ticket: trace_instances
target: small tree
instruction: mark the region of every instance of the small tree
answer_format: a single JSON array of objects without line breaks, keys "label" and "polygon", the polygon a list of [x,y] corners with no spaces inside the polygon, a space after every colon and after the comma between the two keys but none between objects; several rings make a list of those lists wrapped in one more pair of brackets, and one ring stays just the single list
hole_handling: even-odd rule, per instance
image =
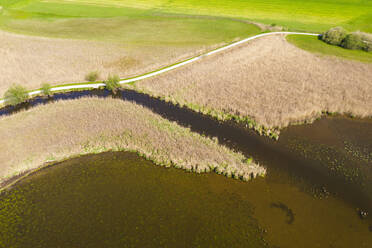
[{"label": "small tree", "polygon": [[94,82],[97,81],[98,77],[99,79],[99,73],[98,71],[94,71],[89,73],[85,76],[85,79],[90,82]]},{"label": "small tree", "polygon": [[334,27],[336,28],[332,28],[322,34],[321,39],[327,43],[333,45],[341,45],[342,42],[347,35],[347,32],[341,27]]},{"label": "small tree", "polygon": [[104,81],[105,85],[106,85],[106,89],[107,89],[111,91],[116,94],[117,91],[121,86],[119,82],[120,82],[120,80],[119,76],[115,75],[110,75],[106,81]]},{"label": "small tree", "polygon": [[12,85],[5,93],[4,95],[5,103],[9,105],[16,105],[26,101],[29,97],[29,95],[27,91],[23,86],[19,85]]},{"label": "small tree", "polygon": [[51,86],[50,84],[46,83],[44,83],[41,88],[42,94],[46,96],[50,96],[52,95]]}]

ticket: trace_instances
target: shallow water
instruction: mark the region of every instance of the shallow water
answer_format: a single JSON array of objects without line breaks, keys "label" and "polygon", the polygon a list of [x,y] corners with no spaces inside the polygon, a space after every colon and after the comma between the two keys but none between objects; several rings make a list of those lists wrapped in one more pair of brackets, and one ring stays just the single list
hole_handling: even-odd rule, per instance
[{"label": "shallow water", "polygon": [[[168,246],[185,246],[199,242],[201,247],[223,245],[230,243],[232,247],[246,247],[252,241],[252,246],[260,247],[265,245],[264,239],[273,247],[370,247],[372,234],[372,119],[359,120],[342,117],[329,117],[320,119],[309,125],[292,126],[282,131],[278,142],[257,135],[253,132],[233,123],[226,122],[222,123],[203,115],[130,90],[124,90],[117,97],[141,104],[172,121],[176,121],[181,125],[190,127],[193,131],[218,138],[220,142],[253,158],[268,169],[267,179],[258,179],[248,183],[244,183],[212,174],[202,176],[184,173],[179,170],[154,168],[151,163],[135,158],[114,158],[107,155],[93,156],[70,161],[56,167],[79,168],[96,163],[94,159],[103,165],[96,170],[110,177],[102,168],[108,166],[133,167],[133,163],[144,165],[144,172],[139,172],[136,180],[122,179],[123,185],[114,185],[121,189],[128,182],[141,181],[143,175],[149,183],[147,187],[159,189],[158,197],[166,198],[158,187],[150,176],[146,177],[147,173],[155,176],[164,171],[169,172],[169,176],[161,174],[164,182],[161,187],[166,188],[167,179],[174,191],[167,200],[181,205],[169,205],[163,206],[161,202],[143,200],[140,205],[164,210],[172,206],[187,212],[179,221],[172,211],[173,226],[164,224],[164,232],[175,233],[176,237],[169,235],[163,237]],[[106,91],[98,90],[58,94],[52,99],[44,99],[38,98],[19,108],[28,108],[57,99],[72,99],[84,96],[93,96],[106,97],[111,95]],[[203,226],[205,240],[188,229],[185,219],[193,219],[191,226]],[[53,185],[56,179],[48,181],[49,175],[43,183],[45,188],[57,190]],[[24,201],[15,194],[10,202],[23,207]],[[18,108],[0,109],[0,115],[12,113]],[[176,178],[183,188],[178,192],[172,178]],[[216,219],[206,213],[215,206],[219,211],[213,213]],[[181,207],[194,207],[201,205],[194,213]],[[82,197],[78,202],[83,205],[92,203]],[[41,187],[33,177],[26,180],[31,180],[34,187]],[[361,210],[369,213],[366,219],[360,218]],[[20,221],[8,204],[7,211]],[[109,193],[100,193],[93,202],[100,202],[99,198]],[[120,218],[113,215],[106,218],[112,222]],[[61,211],[72,211],[76,206],[71,203],[75,207],[70,209],[68,204]],[[207,221],[211,227],[200,224],[199,219]],[[147,241],[138,242],[150,242],[155,234],[150,232]],[[150,223],[165,223],[160,217]],[[39,206],[25,211],[33,214]],[[76,223],[66,225],[76,225],[77,235],[81,232]],[[129,202],[137,197],[126,195]],[[179,238],[190,232],[190,238]],[[130,240],[128,244],[133,247],[136,241]],[[61,203],[57,198],[62,196],[58,195],[52,200]],[[15,224],[12,228],[22,226],[26,224]],[[142,218],[137,212],[129,212]],[[77,196],[86,194],[76,191]],[[32,201],[41,204],[44,200]],[[61,178],[68,178],[61,172]],[[163,243],[156,243],[160,246],[167,246]],[[39,193],[49,197],[49,193]],[[111,226],[104,222],[102,226]],[[130,187],[135,191],[135,184]],[[95,232],[93,227],[87,229]],[[70,188],[75,187],[72,181]],[[66,199],[71,196],[65,196],[61,199]],[[69,162],[75,166],[67,166]],[[150,197],[147,193],[142,197]],[[92,221],[96,218],[92,213]],[[140,243],[140,247],[148,243]],[[183,202],[177,196],[182,196]],[[39,228],[37,223],[33,228]],[[214,237],[213,232],[219,233]],[[228,218],[221,214],[227,214]]]},{"label": "shallow water", "polygon": [[[282,131],[278,142],[258,135],[254,132],[241,127],[232,122],[220,122],[212,118],[132,90],[123,90],[113,97],[135,102],[144,106],[159,114],[165,118],[174,121],[183,126],[189,127],[194,131],[208,136],[217,137],[221,143],[241,152],[247,156],[251,156],[257,161],[270,169],[281,170],[284,174],[290,173],[295,180],[305,180],[310,186],[310,190],[316,193],[325,191],[337,195],[355,208],[372,213],[372,161],[372,118],[361,120],[341,117],[323,118],[309,125],[292,126]],[[13,107],[0,108],[0,116],[11,114],[23,109],[28,109],[38,105],[60,100],[76,99],[83,97],[112,97],[111,93],[106,90],[87,90],[83,91],[54,94],[52,98],[37,97],[24,104]]]},{"label": "shallow water", "polygon": [[256,179],[250,182],[242,182],[211,173],[198,175],[177,169],[167,169],[156,166],[132,153],[105,153],[98,155],[90,155],[66,161],[44,169],[22,180],[11,190],[3,194],[0,199],[0,247],[7,247],[370,247],[372,243],[372,235],[368,228],[368,222],[361,220],[356,214],[354,209],[335,197],[331,196],[319,199],[303,191],[297,186],[285,183],[289,179],[272,171],[266,179]]}]

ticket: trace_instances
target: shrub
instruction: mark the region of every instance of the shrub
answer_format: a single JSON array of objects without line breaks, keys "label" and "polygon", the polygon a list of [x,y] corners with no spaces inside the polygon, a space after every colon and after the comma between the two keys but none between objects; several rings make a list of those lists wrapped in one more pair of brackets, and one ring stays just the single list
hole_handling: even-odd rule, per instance
[{"label": "shrub", "polygon": [[23,86],[19,85],[13,85],[5,92],[4,96],[6,103],[7,104],[12,105],[16,105],[20,103],[25,102],[29,97],[29,95],[27,91]]},{"label": "shrub", "polygon": [[120,80],[119,76],[115,75],[110,75],[106,81],[104,81],[105,85],[106,85],[106,89],[107,89],[113,92],[113,93],[117,93],[116,92],[121,86],[119,82],[120,82]]},{"label": "shrub", "polygon": [[342,47],[347,49],[358,50],[363,50],[365,46],[365,43],[364,43],[361,35],[357,33],[350,33],[344,38],[341,44]]},{"label": "shrub", "polygon": [[364,50],[368,52],[372,52],[372,42],[366,42],[364,49]]},{"label": "shrub", "polygon": [[362,40],[363,44],[363,48],[362,49],[368,52],[371,52],[372,50],[372,34],[365,33],[361,32],[355,32],[355,34],[360,36]]},{"label": "shrub", "polygon": [[336,28],[332,28],[322,34],[321,39],[327,43],[333,45],[340,45],[347,35],[347,32],[341,27],[334,27]]},{"label": "shrub", "polygon": [[46,83],[44,83],[41,88],[42,94],[46,96],[51,96],[52,94],[51,88],[52,88],[50,84]]},{"label": "shrub", "polygon": [[92,82],[97,81],[97,80],[99,77],[99,73],[98,71],[94,71],[89,73],[85,76],[85,79],[90,82]]}]

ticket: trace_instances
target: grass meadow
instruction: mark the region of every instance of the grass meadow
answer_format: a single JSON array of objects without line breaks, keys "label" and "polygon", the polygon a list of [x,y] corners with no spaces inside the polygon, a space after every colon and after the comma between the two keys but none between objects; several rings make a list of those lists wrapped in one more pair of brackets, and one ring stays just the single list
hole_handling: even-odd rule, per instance
[{"label": "grass meadow", "polygon": [[341,47],[328,44],[321,40],[316,37],[310,36],[292,35],[288,35],[286,40],[298,47],[311,52],[319,54],[339,57],[347,59],[356,60],[368,63],[372,63],[372,52],[367,52],[360,50],[354,50],[346,49]]},{"label": "grass meadow", "polygon": [[[372,2],[364,0],[333,0],[329,1],[311,0],[267,0],[263,1],[257,0],[206,0],[202,1],[194,0],[127,0],[123,1],[111,0],[72,0],[58,1],[54,0],[48,1],[31,0],[27,1],[23,0],[14,1],[6,0],[1,0],[0,5],[8,7],[10,2],[16,2],[13,6],[20,11],[20,15],[45,15],[73,16],[98,17],[109,17],[123,15],[130,15],[134,13],[169,13],[210,16],[231,17],[242,19],[247,19],[267,24],[274,24],[288,27],[289,29],[307,31],[320,32],[334,26],[342,26],[353,31],[358,30],[368,32],[372,32]],[[105,6],[106,10],[102,13],[97,6]],[[89,5],[89,7],[83,9],[78,5]]]},{"label": "grass meadow", "polygon": [[270,135],[275,134],[274,130],[278,130],[292,124],[311,121],[319,117],[324,111],[342,113],[363,117],[372,116],[372,86],[371,82],[372,74],[372,64],[340,59],[327,56],[319,56],[300,49],[286,41],[285,37],[280,35],[261,38],[214,56],[205,58],[190,65],[158,76],[158,77],[137,82],[132,86],[127,86],[143,92],[215,117],[221,120],[237,120],[253,126],[258,132]]},{"label": "grass meadow", "polygon": [[91,2],[82,3],[71,1],[16,1],[12,4],[5,4],[0,0],[0,4],[3,8],[0,18],[0,29],[26,34],[51,37],[118,42],[137,47],[142,46],[186,46],[209,45],[221,42],[227,42],[238,37],[242,38],[261,31],[258,27],[239,21],[226,18],[200,17],[181,15],[175,15],[163,13],[156,10],[149,10],[105,5],[105,1],[101,1],[96,5]]},{"label": "grass meadow", "polygon": [[266,169],[248,160],[243,155],[218,144],[217,140],[205,137],[193,132],[189,129],[167,120],[145,108],[130,102],[114,99],[84,98],[77,100],[62,101],[36,107],[30,110],[3,117],[0,120],[0,181],[28,170],[37,168],[48,160],[56,161],[83,154],[96,153],[112,150],[117,151],[133,151],[159,165],[168,167],[172,166],[199,173],[213,171],[231,177],[249,180],[252,175],[264,174]]}]

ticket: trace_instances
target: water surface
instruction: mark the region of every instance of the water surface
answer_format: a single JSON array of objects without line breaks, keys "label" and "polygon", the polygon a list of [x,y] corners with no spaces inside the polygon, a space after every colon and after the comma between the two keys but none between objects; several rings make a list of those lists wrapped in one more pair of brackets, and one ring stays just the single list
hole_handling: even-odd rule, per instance
[{"label": "water surface", "polygon": [[369,230],[368,222],[360,219],[353,208],[338,198],[325,194],[323,198],[315,197],[293,184],[288,183],[290,177],[273,171],[264,179],[260,178],[249,182],[242,182],[211,173],[207,174],[196,174],[173,168],[167,169],[156,166],[132,153],[124,153],[120,152],[86,156],[69,160],[44,169],[22,180],[0,197],[0,247],[7,247],[370,247],[372,243],[372,234]]}]

